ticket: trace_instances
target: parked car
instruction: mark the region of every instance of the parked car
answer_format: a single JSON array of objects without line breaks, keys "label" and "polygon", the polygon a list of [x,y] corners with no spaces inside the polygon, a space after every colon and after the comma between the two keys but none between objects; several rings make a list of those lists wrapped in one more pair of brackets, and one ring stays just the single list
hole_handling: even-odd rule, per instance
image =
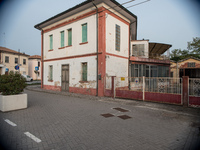
[{"label": "parked car", "polygon": [[21,75],[27,80],[25,81],[33,81],[33,78],[28,75],[23,75],[25,74]]}]

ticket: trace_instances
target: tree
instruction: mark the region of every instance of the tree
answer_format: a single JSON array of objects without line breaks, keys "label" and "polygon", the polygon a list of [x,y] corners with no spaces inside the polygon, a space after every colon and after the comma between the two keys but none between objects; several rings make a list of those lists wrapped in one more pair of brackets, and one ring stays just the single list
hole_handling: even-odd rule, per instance
[{"label": "tree", "polygon": [[198,58],[200,58],[200,37],[196,37],[195,39],[194,37],[192,42],[188,42],[188,45],[187,50],[175,49],[171,51],[170,58],[171,60],[178,61],[192,56]]},{"label": "tree", "polygon": [[188,42],[188,50],[192,52],[190,53],[199,54],[200,56],[200,37],[196,37],[195,39],[194,37],[192,42]]}]

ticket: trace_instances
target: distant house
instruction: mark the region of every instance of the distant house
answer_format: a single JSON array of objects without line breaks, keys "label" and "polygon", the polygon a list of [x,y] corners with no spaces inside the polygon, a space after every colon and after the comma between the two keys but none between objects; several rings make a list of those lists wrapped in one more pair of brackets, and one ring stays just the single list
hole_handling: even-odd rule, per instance
[{"label": "distant house", "polygon": [[172,77],[176,77],[189,76],[191,78],[200,78],[200,59],[194,57],[191,57],[184,59],[177,62],[171,61],[171,75]]},{"label": "distant house", "polygon": [[[0,47],[0,74],[6,74],[10,72],[10,71],[19,72],[22,74],[28,74],[28,57],[30,56],[24,53],[20,53],[16,51],[3,47]],[[15,66],[19,66],[19,70],[18,68],[16,71]]]},{"label": "distant house", "polygon": [[27,59],[29,60],[28,63],[28,69],[29,67],[28,71],[28,75],[32,77],[34,81],[35,80],[41,80],[41,65],[40,67],[41,63],[41,56],[37,55],[32,55],[34,56],[31,56]]}]

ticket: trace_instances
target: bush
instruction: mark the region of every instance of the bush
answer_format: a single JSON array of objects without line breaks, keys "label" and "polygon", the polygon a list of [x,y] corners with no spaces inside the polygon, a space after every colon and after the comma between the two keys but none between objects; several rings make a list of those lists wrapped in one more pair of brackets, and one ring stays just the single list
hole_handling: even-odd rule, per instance
[{"label": "bush", "polygon": [[2,95],[14,95],[19,94],[23,91],[26,86],[25,82],[25,78],[21,76],[21,74],[17,72],[16,73],[10,72],[9,75],[0,75],[0,94],[2,91]]}]

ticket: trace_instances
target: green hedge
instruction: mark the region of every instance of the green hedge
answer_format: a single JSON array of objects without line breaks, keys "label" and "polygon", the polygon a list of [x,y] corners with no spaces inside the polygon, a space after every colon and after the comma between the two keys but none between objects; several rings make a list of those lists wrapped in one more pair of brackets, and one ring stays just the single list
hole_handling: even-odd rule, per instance
[{"label": "green hedge", "polygon": [[3,95],[14,95],[19,94],[23,91],[26,86],[25,82],[25,78],[21,76],[21,74],[17,72],[16,73],[10,72],[9,75],[0,75],[0,93]]}]

